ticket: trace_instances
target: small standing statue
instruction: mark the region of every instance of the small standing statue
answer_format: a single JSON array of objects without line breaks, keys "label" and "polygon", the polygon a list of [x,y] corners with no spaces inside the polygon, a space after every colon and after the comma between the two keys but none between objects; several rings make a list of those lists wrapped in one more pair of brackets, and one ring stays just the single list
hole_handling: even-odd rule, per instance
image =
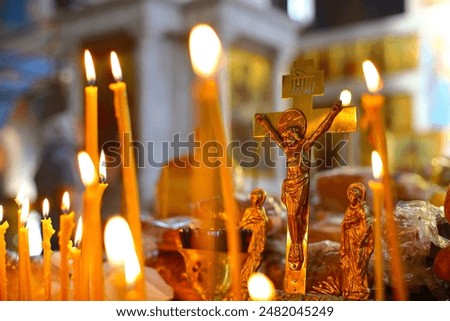
[{"label": "small standing statue", "polygon": [[304,115],[300,110],[293,108],[286,110],[279,119],[275,129],[264,114],[257,113],[255,117],[257,122],[261,124],[271,137],[284,152],[286,156],[286,165],[287,169],[286,176],[282,186],[282,201],[285,205],[287,209],[288,223],[288,229],[291,240],[291,244],[288,257],[289,265],[292,270],[299,270],[303,263],[303,247],[302,243],[306,233],[308,224],[307,220],[308,210],[309,188],[310,179],[309,175],[310,165],[310,152],[313,145],[319,137],[329,129],[334,119],[342,109],[342,103],[339,99],[331,108],[327,116],[309,137],[305,137],[307,126],[307,122]]},{"label": "small standing statue", "polygon": [[248,255],[241,272],[241,282],[243,289],[247,289],[247,283],[250,276],[252,274],[258,269],[262,262],[264,248],[266,237],[266,228],[268,221],[263,205],[266,199],[266,193],[263,189],[255,188],[250,195],[251,206],[245,210],[243,217],[239,224],[239,229],[248,229],[252,231],[251,239],[248,248]]},{"label": "small standing statue", "polygon": [[368,207],[365,202],[366,196],[366,191],[365,186],[361,183],[353,183],[348,187],[347,194],[349,201],[349,206],[346,211],[341,226],[340,265],[342,274],[341,279],[341,294],[345,299],[354,300],[367,300],[369,296],[370,292],[368,284],[368,269],[369,261],[374,249],[374,239],[371,219]]}]

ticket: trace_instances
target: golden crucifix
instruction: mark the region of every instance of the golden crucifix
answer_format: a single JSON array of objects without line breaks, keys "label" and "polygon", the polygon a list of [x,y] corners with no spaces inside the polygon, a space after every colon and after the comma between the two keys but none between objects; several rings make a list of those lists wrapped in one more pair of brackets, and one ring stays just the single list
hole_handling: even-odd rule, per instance
[{"label": "golden crucifix", "polygon": [[312,96],[323,95],[324,83],[323,71],[313,71],[314,61],[302,59],[294,62],[291,68],[291,74],[283,76],[283,98],[292,98],[292,108],[283,112],[262,114],[255,114],[254,137],[262,137],[268,133],[270,136],[285,153],[287,170],[285,179],[282,186],[282,202],[286,205],[288,220],[288,228],[286,252],[285,292],[290,293],[305,293],[306,283],[306,272],[309,212],[310,155],[312,146],[324,132],[348,132],[356,130],[356,108],[351,106],[343,109],[341,101],[337,101],[328,112],[321,109],[312,109]]}]

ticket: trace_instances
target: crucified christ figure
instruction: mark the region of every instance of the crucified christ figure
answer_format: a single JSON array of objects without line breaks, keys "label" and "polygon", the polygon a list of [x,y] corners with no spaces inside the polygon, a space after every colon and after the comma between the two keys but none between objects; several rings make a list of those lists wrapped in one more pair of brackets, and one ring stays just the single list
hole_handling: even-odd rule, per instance
[{"label": "crucified christ figure", "polygon": [[316,140],[325,132],[329,129],[334,119],[342,109],[342,103],[339,99],[331,108],[326,117],[309,137],[304,137],[306,132],[307,125],[307,121],[304,115],[300,110],[293,108],[286,110],[279,119],[275,128],[264,114],[259,113],[255,115],[256,121],[262,125],[271,137],[284,152],[286,156],[286,166],[287,168],[286,177],[283,182],[281,199],[287,210],[289,235],[291,239],[291,243],[288,257],[289,265],[292,270],[299,270],[303,263],[303,242],[307,229],[308,224],[307,220],[309,207],[309,187],[310,179],[309,175],[310,163],[310,154],[311,148]]}]

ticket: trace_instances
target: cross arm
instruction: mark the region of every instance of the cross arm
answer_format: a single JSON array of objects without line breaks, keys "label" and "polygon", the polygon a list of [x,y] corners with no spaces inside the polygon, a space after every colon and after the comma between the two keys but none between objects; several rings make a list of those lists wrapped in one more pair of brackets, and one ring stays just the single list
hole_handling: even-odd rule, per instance
[{"label": "cross arm", "polygon": [[305,147],[307,149],[324,133],[329,130],[333,121],[336,117],[342,110],[343,109],[342,102],[343,101],[339,100],[334,103],[326,117],[314,131],[310,137],[308,139]]},{"label": "cross arm", "polygon": [[274,141],[281,147],[282,147],[282,143],[283,141],[279,134],[272,125],[271,123],[265,115],[261,113],[256,113],[255,118],[256,122],[261,125]]}]

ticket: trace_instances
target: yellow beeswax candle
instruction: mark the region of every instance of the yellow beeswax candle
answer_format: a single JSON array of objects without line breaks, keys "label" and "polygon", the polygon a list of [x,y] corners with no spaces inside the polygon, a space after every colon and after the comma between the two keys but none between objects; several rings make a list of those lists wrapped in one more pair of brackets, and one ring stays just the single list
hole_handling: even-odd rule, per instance
[{"label": "yellow beeswax candle", "polygon": [[9,226],[8,222],[6,221],[2,223],[3,217],[3,207],[4,206],[0,205],[0,301],[6,301],[8,297],[7,290],[6,264],[6,250],[5,233]]},{"label": "yellow beeswax candle", "polygon": [[29,199],[25,197],[22,202],[18,212],[20,225],[18,233],[18,242],[19,264],[19,280],[18,284],[19,288],[19,300],[24,301],[32,299],[31,284],[31,269],[29,251],[28,230],[26,224],[28,218],[29,210]]},{"label": "yellow beeswax candle", "polygon": [[80,168],[81,176],[84,186],[85,184],[84,201],[83,226],[81,253],[82,257],[81,298],[83,300],[91,299],[96,301],[103,300],[104,291],[103,276],[103,260],[102,233],[100,208],[102,195],[107,186],[105,182],[98,183],[99,179],[92,161],[89,155],[85,151],[78,153],[78,161]]},{"label": "yellow beeswax candle", "polygon": [[[213,133],[215,141],[226,151],[227,142],[223,120],[220,110],[218,91],[217,84],[214,78],[217,72],[222,52],[222,47],[219,38],[213,29],[207,25],[202,24],[194,27],[190,33],[189,42],[189,46],[192,66],[194,71],[199,77],[194,95],[196,99],[196,103],[205,112],[209,113],[209,123],[213,128]],[[239,300],[241,295],[240,270],[241,263],[239,258],[240,254],[240,247],[238,231],[237,227],[239,218],[238,208],[235,199],[234,186],[232,174],[232,169],[228,166],[227,156],[226,154],[224,160],[219,168],[221,195],[226,216],[225,223],[227,231],[227,241],[232,283],[232,295],[235,300]]]},{"label": "yellow beeswax candle", "polygon": [[73,295],[73,300],[77,301],[81,300],[81,255],[80,246],[82,235],[82,216],[78,220],[75,236],[74,242],[74,246],[70,245],[70,256],[72,260],[72,273]]},{"label": "yellow beeswax candle", "polygon": [[387,241],[389,245],[391,257],[391,268],[394,297],[398,300],[407,300],[407,292],[404,277],[396,223],[394,216],[394,201],[392,189],[392,182],[389,170],[384,121],[383,110],[385,97],[379,93],[383,86],[382,81],[376,68],[371,61],[367,60],[363,62],[363,68],[367,86],[370,93],[366,93],[362,95],[362,106],[364,110],[364,114],[361,120],[361,126],[369,130],[369,139],[379,154],[383,165],[383,180],[384,205],[386,216]]},{"label": "yellow beeswax candle", "polygon": [[[141,267],[142,269],[144,265],[144,259],[142,245],[142,230],[140,218],[140,204],[138,184],[135,158],[132,146],[133,138],[127,94],[125,82],[122,81],[122,72],[116,52],[111,52],[111,67],[116,83],[109,84],[109,88],[113,91],[114,97],[114,102],[115,114],[118,126],[122,160],[123,182],[124,189],[123,194],[125,198],[125,205],[127,220],[132,232],[133,238],[136,244],[136,249]],[[144,281],[139,285],[141,291],[145,291]]]},{"label": "yellow beeswax candle", "polygon": [[52,225],[52,220],[48,217],[49,211],[49,202],[47,198],[43,200],[43,212],[42,229],[43,239],[42,244],[44,260],[43,266],[44,286],[44,300],[51,300],[51,258],[52,254],[51,243],[51,238],[55,232]]},{"label": "yellow beeswax candle", "polygon": [[63,196],[62,204],[61,208],[63,213],[60,216],[60,231],[58,232],[60,253],[60,290],[61,300],[65,301],[69,300],[69,288],[70,284],[69,269],[69,253],[71,242],[71,237],[74,226],[74,212],[70,210],[70,197],[67,191]]},{"label": "yellow beeswax candle", "polygon": [[383,278],[384,272],[384,266],[382,242],[382,225],[381,221],[382,217],[383,201],[383,184],[378,180],[382,177],[383,167],[381,159],[378,153],[375,150],[372,154],[372,165],[374,180],[369,181],[369,188],[371,189],[373,197],[374,229],[374,250],[375,272],[375,298],[378,302],[384,300],[384,282]]},{"label": "yellow beeswax candle", "polygon": [[85,88],[85,149],[91,158],[96,168],[97,168],[99,159],[98,142],[98,88],[95,86],[96,76],[93,60],[89,51],[85,49],[84,55],[86,74],[88,84]]}]

